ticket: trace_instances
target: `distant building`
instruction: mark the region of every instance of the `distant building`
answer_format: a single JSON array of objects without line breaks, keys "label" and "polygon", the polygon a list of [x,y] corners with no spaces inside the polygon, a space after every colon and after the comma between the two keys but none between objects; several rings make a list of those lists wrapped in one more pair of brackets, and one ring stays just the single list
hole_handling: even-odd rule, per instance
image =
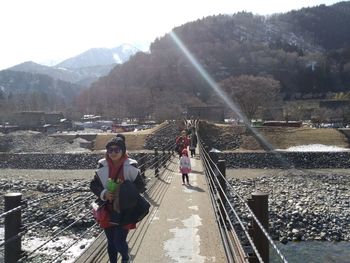
[{"label": "distant building", "polygon": [[224,107],[220,106],[200,106],[198,107],[188,107],[187,110],[187,118],[190,119],[199,119],[211,121],[216,122],[224,122]]},{"label": "distant building", "polygon": [[263,126],[268,127],[266,126],[273,127],[302,127],[302,122],[300,121],[269,121],[265,121],[263,124]]},{"label": "distant building", "polygon": [[25,111],[21,112],[17,112],[13,114],[12,123],[20,127],[25,129],[29,129],[39,127],[45,125],[45,113],[41,111]]},{"label": "distant building", "polygon": [[45,113],[44,116],[46,125],[47,124],[53,124],[53,125],[62,123],[62,120],[66,118],[64,117],[63,113],[59,112],[55,113],[55,112],[51,113]]},{"label": "distant building", "polygon": [[80,119],[84,122],[89,122],[101,120],[101,116],[97,115],[93,115],[87,114],[89,115],[85,115]]},{"label": "distant building", "polygon": [[47,131],[49,128],[53,130],[68,129],[72,127],[71,121],[64,118],[63,113],[59,112],[46,113],[42,111],[25,111],[21,112],[17,112],[13,114],[11,123],[17,125],[19,129],[30,129],[43,131]]}]

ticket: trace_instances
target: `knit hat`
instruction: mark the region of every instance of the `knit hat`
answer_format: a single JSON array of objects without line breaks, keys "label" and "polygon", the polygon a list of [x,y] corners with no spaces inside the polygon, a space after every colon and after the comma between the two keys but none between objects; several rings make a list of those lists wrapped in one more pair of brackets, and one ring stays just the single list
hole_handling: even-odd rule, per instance
[{"label": "knit hat", "polygon": [[123,142],[126,142],[126,139],[124,135],[120,133],[119,133],[115,136],[121,138],[125,141]]},{"label": "knit hat", "polygon": [[126,152],[126,148],[125,141],[120,137],[115,137],[111,139],[106,145],[106,149],[113,145],[119,146],[122,150],[123,154],[127,153]]},{"label": "knit hat", "polygon": [[187,149],[183,149],[182,152],[182,154],[188,156],[188,152]]}]

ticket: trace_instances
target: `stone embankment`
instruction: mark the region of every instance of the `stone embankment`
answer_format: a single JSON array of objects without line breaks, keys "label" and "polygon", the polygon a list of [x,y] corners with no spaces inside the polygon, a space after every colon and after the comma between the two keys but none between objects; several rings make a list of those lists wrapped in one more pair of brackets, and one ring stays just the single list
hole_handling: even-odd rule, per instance
[{"label": "stone embankment", "polygon": [[319,168],[350,168],[350,151],[345,151],[343,152],[225,152],[219,154],[219,158],[226,161],[226,167],[231,168],[296,168],[302,168],[306,169]]},{"label": "stone embankment", "polygon": [[178,126],[174,123],[169,123],[169,124],[161,128],[154,133],[147,136],[144,147],[145,149],[152,150],[156,147],[160,150],[165,149],[167,149],[175,143],[176,138],[179,134],[179,130]]},{"label": "stone embankment", "polygon": [[[350,168],[350,152],[286,152],[277,154],[264,152],[239,152],[229,153],[225,153],[219,153],[219,159],[226,160],[226,168],[250,168],[254,169],[259,168],[301,168],[305,169],[322,168]],[[16,154],[8,153],[0,153],[0,169],[8,168],[23,169],[92,169],[96,168],[97,161],[104,157],[104,153],[27,153]],[[129,153],[130,157],[138,160],[142,154],[146,154],[152,156],[154,152],[142,153]],[[159,154],[162,154],[162,143],[156,144],[159,150]]]},{"label": "stone embankment", "polygon": [[[247,211],[235,195],[234,192],[238,194],[246,199],[257,189],[264,192],[269,193],[269,220],[270,224],[269,229],[271,235],[274,239],[285,243],[289,241],[317,240],[338,241],[350,241],[350,176],[333,173],[323,174],[314,174],[309,171],[304,172],[295,170],[293,171],[284,171],[281,175],[242,180],[236,179],[229,180],[234,190],[231,189],[231,202],[239,210],[246,223],[250,222],[251,217]],[[231,219],[236,222],[235,218],[231,214]]]},{"label": "stone embankment", "polygon": [[[61,154],[63,153],[50,154],[32,153],[14,154],[0,153],[0,169],[10,168],[15,169],[66,169],[70,170],[81,169],[94,169],[97,167],[97,163],[99,159],[104,158],[104,153],[89,153]],[[137,160],[141,157],[141,153],[129,153],[130,157]],[[153,155],[153,153],[148,153],[149,156]]]}]

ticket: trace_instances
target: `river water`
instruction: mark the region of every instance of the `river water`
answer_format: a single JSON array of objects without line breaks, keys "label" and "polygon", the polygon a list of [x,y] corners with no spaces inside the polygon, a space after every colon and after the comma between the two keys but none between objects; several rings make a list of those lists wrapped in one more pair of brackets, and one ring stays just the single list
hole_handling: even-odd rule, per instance
[{"label": "river water", "polygon": [[[339,242],[317,241],[305,241],[301,242],[289,242],[284,245],[280,243],[276,244],[289,263],[295,263],[293,262],[302,263],[340,263],[350,263],[350,242]],[[281,260],[274,251],[270,249],[270,262],[273,263],[282,262]]]}]

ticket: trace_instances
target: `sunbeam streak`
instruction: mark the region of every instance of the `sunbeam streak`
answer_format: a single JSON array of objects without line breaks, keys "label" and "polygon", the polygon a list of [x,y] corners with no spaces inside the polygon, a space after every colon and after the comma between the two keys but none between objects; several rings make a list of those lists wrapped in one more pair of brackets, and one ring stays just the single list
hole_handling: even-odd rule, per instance
[{"label": "sunbeam streak", "polygon": [[224,102],[244,123],[249,131],[253,133],[255,137],[263,146],[264,150],[269,151],[274,151],[273,147],[255,128],[251,126],[250,122],[244,114],[238,105],[237,105],[232,101],[227,93],[220,88],[220,87],[202,66],[190,52],[182,42],[180,38],[171,30],[170,35],[173,40],[180,49],[199,73],[210,86],[214,91]]}]

